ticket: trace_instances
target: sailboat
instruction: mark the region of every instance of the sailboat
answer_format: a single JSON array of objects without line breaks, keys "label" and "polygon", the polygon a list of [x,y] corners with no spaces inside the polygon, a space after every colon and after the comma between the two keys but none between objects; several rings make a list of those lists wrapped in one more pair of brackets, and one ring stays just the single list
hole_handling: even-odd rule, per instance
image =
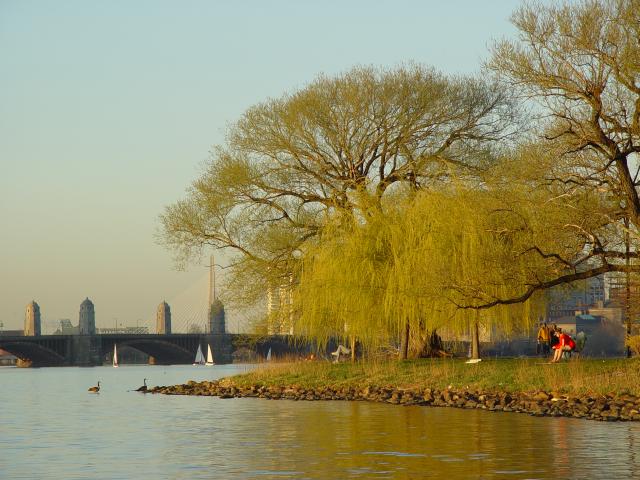
[{"label": "sailboat", "polygon": [[214,365],[213,357],[211,347],[209,344],[208,347],[207,357],[205,365],[210,366]]},{"label": "sailboat", "polygon": [[115,343],[114,345],[113,359],[112,361],[113,367],[116,368],[119,366],[118,363],[117,349],[117,345]]},{"label": "sailboat", "polygon": [[200,345],[198,345],[198,347],[193,365],[204,365],[205,363],[204,354],[203,356],[202,350]]},{"label": "sailboat", "polygon": [[271,361],[271,348],[269,348],[266,358],[266,361],[269,362]]}]

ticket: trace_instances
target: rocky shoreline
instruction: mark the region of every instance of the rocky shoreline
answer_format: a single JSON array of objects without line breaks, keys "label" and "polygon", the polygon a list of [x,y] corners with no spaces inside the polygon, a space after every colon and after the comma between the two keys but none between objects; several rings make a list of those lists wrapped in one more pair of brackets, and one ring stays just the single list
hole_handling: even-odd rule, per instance
[{"label": "rocky shoreline", "polygon": [[245,397],[271,399],[283,399],[299,401],[341,400],[346,401],[365,401],[394,404],[407,406],[414,405],[440,407],[448,407],[494,411],[526,413],[535,416],[568,417],[602,421],[640,421],[640,397],[628,394],[614,395],[566,395],[555,392],[546,392],[542,391],[513,393],[501,392],[484,392],[449,389],[442,390],[430,389],[365,386],[361,388],[347,387],[335,387],[303,388],[295,386],[265,386],[261,385],[239,386],[229,379],[223,379],[219,381],[188,382],[184,384],[171,386],[160,386],[149,388],[147,393],[175,395],[212,396],[224,399]]}]

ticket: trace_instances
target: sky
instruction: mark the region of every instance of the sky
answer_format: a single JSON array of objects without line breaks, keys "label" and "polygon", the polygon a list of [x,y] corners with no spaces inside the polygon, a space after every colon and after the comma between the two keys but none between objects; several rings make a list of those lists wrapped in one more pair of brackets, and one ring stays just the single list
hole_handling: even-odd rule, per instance
[{"label": "sky", "polygon": [[[68,318],[77,325],[80,302],[87,296],[95,303],[97,327],[154,325],[156,306],[165,299],[172,307],[174,326],[205,321],[208,272],[198,263],[177,271],[172,253],[156,242],[162,209],[183,197],[188,186],[202,173],[212,147],[224,142],[225,129],[253,104],[302,88],[319,74],[335,75],[357,65],[394,66],[410,62],[425,64],[449,74],[479,74],[493,40],[516,35],[509,19],[519,0],[382,0],[286,0],[190,1],[0,0],[0,325],[5,330],[23,328],[25,305],[33,299],[40,305],[44,332],[51,333],[59,319]],[[228,330],[235,331],[248,328],[241,314],[229,311]]]}]

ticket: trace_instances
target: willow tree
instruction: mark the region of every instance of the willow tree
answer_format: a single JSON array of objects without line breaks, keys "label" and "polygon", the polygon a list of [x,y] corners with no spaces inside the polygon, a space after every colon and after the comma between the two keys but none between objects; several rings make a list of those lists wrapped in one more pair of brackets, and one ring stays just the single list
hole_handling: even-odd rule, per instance
[{"label": "willow tree", "polygon": [[570,225],[579,241],[571,243],[575,248],[571,253],[533,244],[530,250],[555,266],[555,272],[533,280],[516,294],[499,296],[482,303],[481,308],[524,301],[537,291],[610,272],[638,271],[638,230],[640,226],[640,200],[638,194],[640,167],[640,62],[640,0],[584,0],[550,5],[526,4],[516,11],[511,19],[520,32],[519,40],[499,42],[495,47],[490,65],[501,77],[504,82],[529,101],[535,102],[537,118],[537,144],[532,150],[541,154],[530,158],[543,173],[531,183],[540,188],[554,187],[557,193],[555,201],[571,210],[577,198],[596,197],[602,199],[590,214],[599,220],[586,226],[574,221]]},{"label": "willow tree", "polygon": [[[572,210],[555,201],[557,191],[553,185],[544,190],[527,184],[524,168],[527,164],[529,150],[523,157],[505,159],[495,166],[491,180],[481,186],[460,182],[415,193],[405,192],[390,199],[364,222],[348,217],[337,217],[308,252],[297,298],[300,314],[297,328],[322,342],[336,335],[354,335],[369,349],[396,342],[398,338],[413,339],[413,353],[417,354],[424,344],[423,333],[438,330],[457,335],[481,328],[506,334],[529,327],[545,308],[539,292],[519,302],[496,302],[497,299],[518,297],[531,283],[557,275],[556,258],[547,257],[538,246],[569,256],[580,248],[582,240],[569,225],[577,223],[590,230],[602,227],[603,220],[590,214],[594,209],[602,209],[602,197],[576,196]],[[493,302],[493,308],[483,308]]]},{"label": "willow tree", "polygon": [[[205,247],[222,248],[235,253],[233,284],[244,291],[243,298],[256,300],[271,283],[278,284],[291,275],[294,251],[304,251],[309,240],[315,238],[334,214],[346,215],[366,221],[372,207],[374,211],[390,193],[404,185],[416,190],[428,185],[445,182],[453,176],[473,175],[490,161],[493,142],[513,134],[514,114],[509,98],[498,85],[472,78],[448,77],[420,65],[394,69],[356,68],[333,78],[321,76],[300,90],[249,108],[230,129],[224,144],[214,149],[206,171],[193,184],[186,198],[168,207],[162,217],[163,241],[185,259],[197,254]],[[375,199],[373,206],[359,204],[363,196]]]}]

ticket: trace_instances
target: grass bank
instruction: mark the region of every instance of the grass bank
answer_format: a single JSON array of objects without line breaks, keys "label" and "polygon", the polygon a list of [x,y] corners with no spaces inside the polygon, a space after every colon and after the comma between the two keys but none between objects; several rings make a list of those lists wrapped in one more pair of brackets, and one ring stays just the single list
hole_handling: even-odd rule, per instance
[{"label": "grass bank", "polygon": [[232,377],[232,381],[239,386],[260,385],[267,386],[292,386],[304,388],[347,387],[361,388],[367,386],[406,388],[423,388],[467,390],[489,392],[519,392],[544,391],[575,395],[592,394],[625,394],[640,395],[640,359],[578,359],[553,365],[541,364],[541,359],[488,359],[476,364],[467,364],[458,359],[425,359],[410,361],[380,363],[366,362],[333,364],[328,362],[304,362],[284,364],[264,364],[253,372]]}]

